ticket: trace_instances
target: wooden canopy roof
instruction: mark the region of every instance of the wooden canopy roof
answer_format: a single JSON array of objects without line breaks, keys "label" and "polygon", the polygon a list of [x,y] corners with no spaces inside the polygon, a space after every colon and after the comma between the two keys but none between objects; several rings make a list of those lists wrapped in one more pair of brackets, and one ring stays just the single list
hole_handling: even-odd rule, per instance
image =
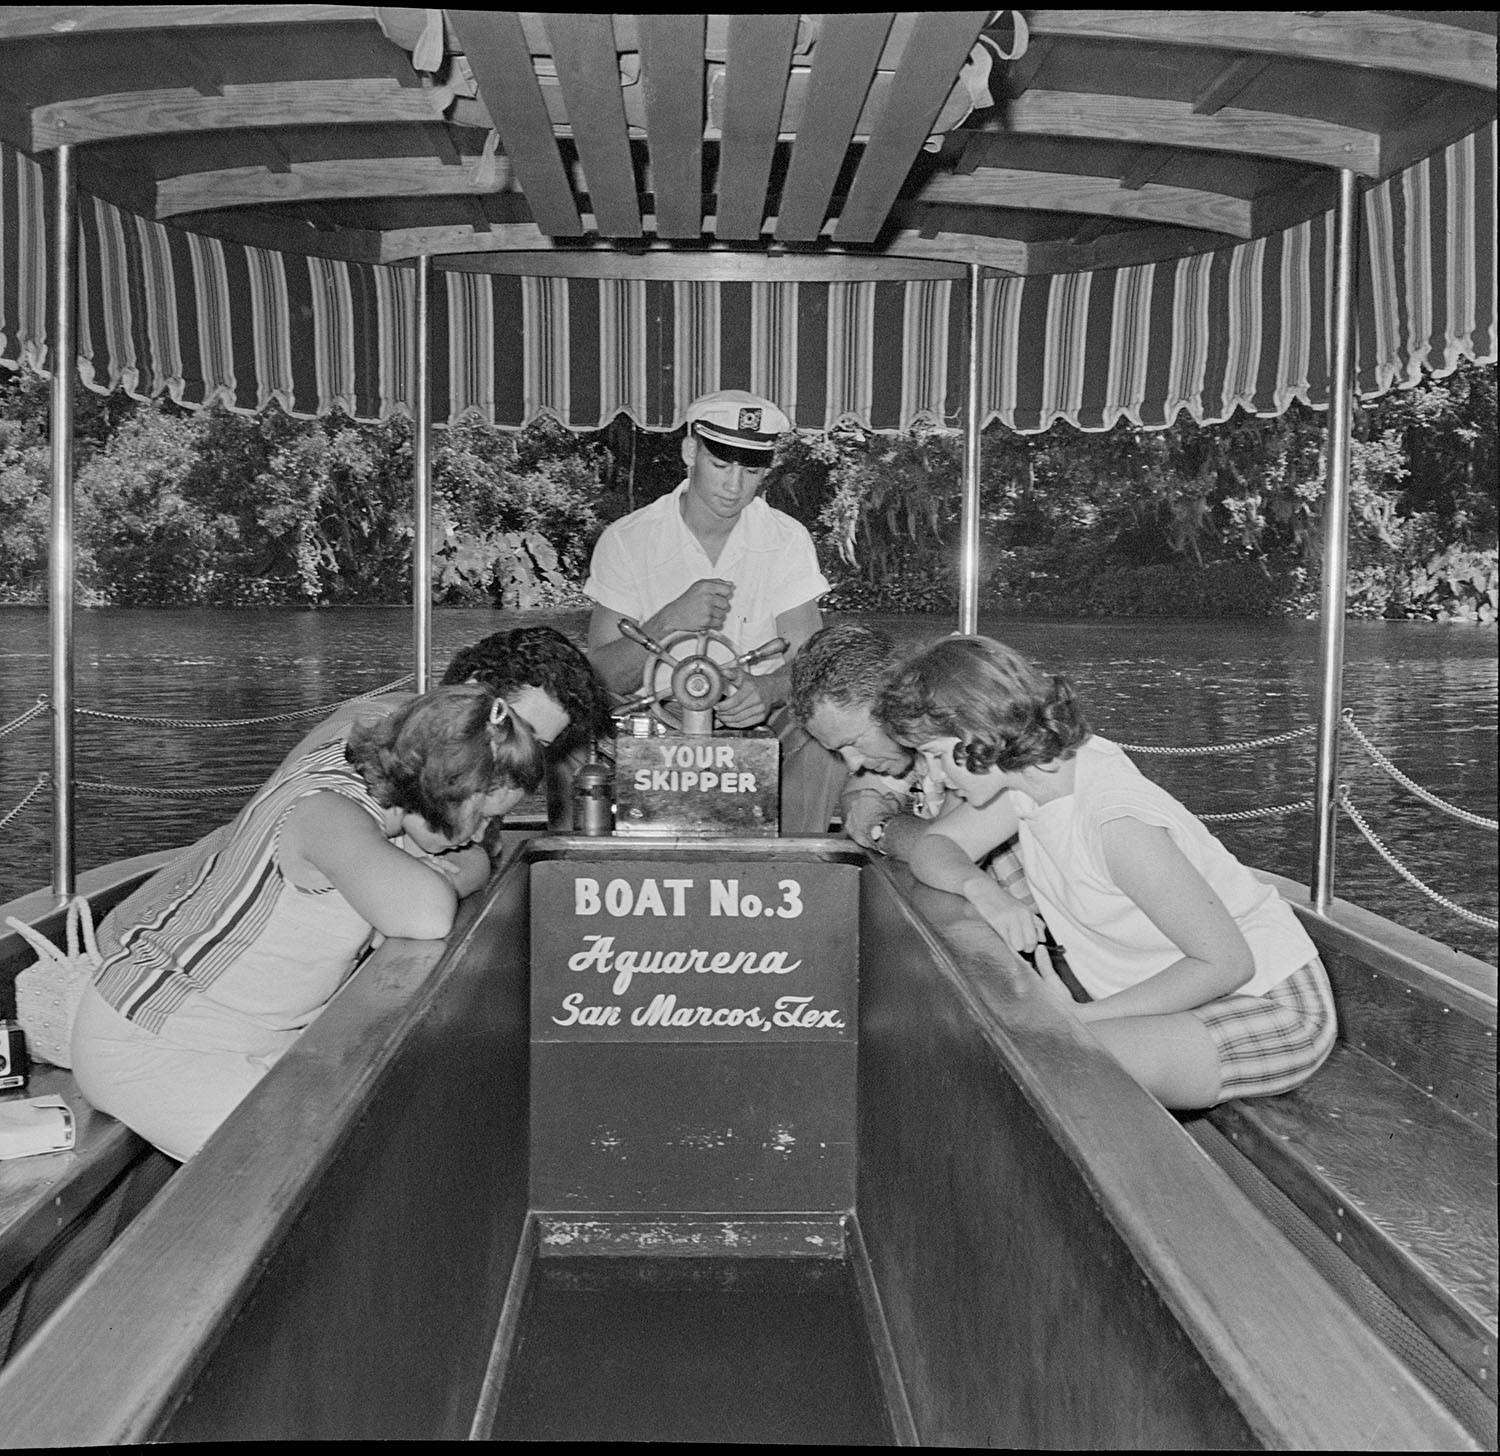
[{"label": "wooden canopy roof", "polygon": [[1272,234],[1328,210],[1341,167],[1375,183],[1480,127],[1495,115],[1495,12],[1084,10],[609,15],[286,4],[0,7],[0,140],[37,158],[72,142],[80,186],[128,211],[207,235],[285,252],[380,264],[432,254],[445,269],[581,276],[709,279],[955,276],[971,261],[1016,276],[1152,263]]}]

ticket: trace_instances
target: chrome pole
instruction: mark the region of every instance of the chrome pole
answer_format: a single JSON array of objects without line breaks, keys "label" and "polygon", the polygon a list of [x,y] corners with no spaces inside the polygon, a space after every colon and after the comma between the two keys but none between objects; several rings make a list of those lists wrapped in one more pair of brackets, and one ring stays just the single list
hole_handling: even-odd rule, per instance
[{"label": "chrome pole", "polygon": [[1314,909],[1326,914],[1334,897],[1336,828],[1348,549],[1348,522],[1350,498],[1350,453],[1356,274],[1355,255],[1358,239],[1357,197],[1354,172],[1342,169],[1337,209],[1331,387],[1328,406],[1329,436],[1325,504],[1320,629],[1320,689],[1315,778],[1316,849],[1312,890]]},{"label": "chrome pole", "polygon": [[976,634],[978,625],[979,557],[980,433],[980,265],[971,262],[968,266],[968,299],[967,377],[964,464],[961,532],[960,631],[965,634]]},{"label": "chrome pole", "polygon": [[74,381],[77,360],[74,327],[74,258],[76,198],[71,144],[62,144],[54,153],[53,264],[51,284],[50,490],[49,634],[52,713],[52,889],[62,901],[76,890],[74,790],[74,516],[73,465]]},{"label": "chrome pole", "polygon": [[428,691],[431,667],[431,491],[430,444],[431,396],[430,359],[430,310],[431,260],[425,253],[416,259],[415,375],[413,460],[414,464],[413,497],[414,519],[412,577],[415,688],[419,694]]}]

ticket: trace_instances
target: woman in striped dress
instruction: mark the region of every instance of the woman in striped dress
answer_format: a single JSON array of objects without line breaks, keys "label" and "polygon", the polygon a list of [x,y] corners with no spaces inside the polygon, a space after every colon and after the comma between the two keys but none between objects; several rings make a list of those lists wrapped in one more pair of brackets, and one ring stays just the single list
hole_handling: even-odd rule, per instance
[{"label": "woman in striped dress", "polygon": [[103,964],[79,1008],[72,1039],[73,1070],[85,1097],[178,1160],[189,1158],[322,1010],[378,936],[436,939],[448,935],[460,899],[487,882],[491,864],[481,841],[487,826],[542,782],[544,755],[529,727],[485,686],[441,687],[368,724],[345,723],[280,767],[233,822],[201,839],[113,910],[97,932]]}]

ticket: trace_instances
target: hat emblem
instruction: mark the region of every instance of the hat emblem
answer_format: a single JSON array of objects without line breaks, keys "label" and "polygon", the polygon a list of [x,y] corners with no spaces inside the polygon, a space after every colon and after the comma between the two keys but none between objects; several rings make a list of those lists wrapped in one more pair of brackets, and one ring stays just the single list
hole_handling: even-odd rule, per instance
[{"label": "hat emblem", "polygon": [[742,431],[761,432],[762,410],[758,408],[740,408],[737,428]]}]

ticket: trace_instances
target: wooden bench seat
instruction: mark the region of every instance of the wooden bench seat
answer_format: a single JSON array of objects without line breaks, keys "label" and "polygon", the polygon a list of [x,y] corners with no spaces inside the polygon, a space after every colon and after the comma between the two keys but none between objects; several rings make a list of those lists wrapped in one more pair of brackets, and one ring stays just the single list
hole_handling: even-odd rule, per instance
[{"label": "wooden bench seat", "polygon": [[1457,958],[1433,975],[1367,913],[1336,903],[1333,918],[1324,921],[1294,900],[1297,887],[1277,881],[1317,943],[1333,984],[1340,1017],[1340,1040],[1323,1068],[1303,1086],[1283,1096],[1233,1101],[1184,1122],[1189,1132],[1294,1239],[1444,1396],[1476,1435],[1493,1445],[1496,1407],[1497,1273],[1494,971],[1469,957]]},{"label": "wooden bench seat", "polygon": [[1359,1051],[1340,1044],[1313,1080],[1285,1096],[1228,1103],[1211,1113],[1210,1120],[1441,1347],[1493,1393],[1497,1319],[1495,1182],[1497,1144],[1489,1137]]},{"label": "wooden bench seat", "polygon": [[0,1364],[22,1345],[87,1272],[101,1253],[139,1212],[178,1166],[116,1120],[90,1107],[68,1071],[38,1064],[23,1096],[61,1096],[75,1117],[76,1143],[71,1151],[0,1161]]},{"label": "wooden bench seat", "polygon": [[[83,1097],[70,1071],[37,1061],[27,1088],[6,1097],[61,1096],[75,1116],[75,1148],[67,1152],[0,1161],[0,1365],[14,1354],[82,1278],[104,1250],[154,1195],[177,1165],[111,1117],[97,1111]],[[0,909],[0,1016],[14,1016],[14,975],[35,960],[35,952],[20,936],[4,928],[3,915],[16,915],[59,944],[64,936],[64,918],[50,892],[37,892]],[[165,860],[164,854],[151,854],[83,875],[78,886],[99,918]]]}]

